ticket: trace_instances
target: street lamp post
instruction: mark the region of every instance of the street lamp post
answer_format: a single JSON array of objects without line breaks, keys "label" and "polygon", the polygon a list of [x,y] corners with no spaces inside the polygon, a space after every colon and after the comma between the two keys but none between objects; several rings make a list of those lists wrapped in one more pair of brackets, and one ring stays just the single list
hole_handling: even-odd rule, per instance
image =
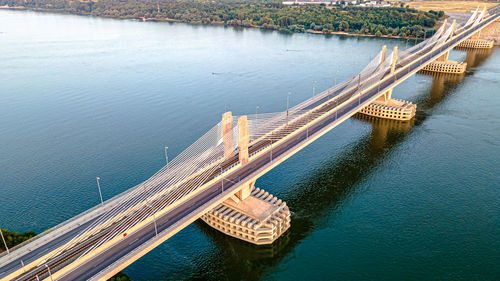
[{"label": "street lamp post", "polygon": [[287,101],[286,116],[286,125],[288,126],[289,109],[289,98],[291,93],[289,92],[288,91],[287,97]]},{"label": "street lamp post", "polygon": [[8,255],[10,252],[6,243],[5,239],[3,235],[2,229],[0,227],[0,234],[2,238],[4,244],[7,252]]},{"label": "street lamp post", "polygon": [[46,263],[45,266],[48,270],[49,275],[51,280],[53,281],[53,278],[49,267]]},{"label": "street lamp post", "polygon": [[224,189],[224,176],[222,170],[222,166],[220,163],[219,165],[221,177],[222,178],[221,181],[221,193],[223,193]]},{"label": "street lamp post", "polygon": [[270,157],[270,161],[272,164],[273,150],[273,133],[271,130],[271,145],[270,149],[271,147]]},{"label": "street lamp post", "polygon": [[313,98],[315,96],[315,92],[316,80],[314,80],[313,83],[312,91],[313,93]]},{"label": "street lamp post", "polygon": [[258,119],[258,109],[261,107],[257,106],[256,107],[256,112],[255,114],[256,118],[256,122]]},{"label": "street lamp post", "polygon": [[148,206],[152,209],[153,215],[154,226],[155,228],[155,233],[156,237],[158,236],[158,232],[157,227],[156,219],[153,206],[149,203],[148,202]]},{"label": "street lamp post", "polygon": [[309,135],[308,131],[309,125],[309,117],[307,117],[306,132],[306,139],[308,139]]},{"label": "street lamp post", "polygon": [[96,177],[98,187],[101,203],[102,206],[103,204],[103,200],[100,186],[100,182],[98,181],[100,181],[100,177]]},{"label": "street lamp post", "polygon": [[360,89],[360,84],[361,74],[359,74],[358,77],[358,89],[359,93],[357,94],[359,94],[358,99],[358,106],[360,103],[361,92]]},{"label": "street lamp post", "polygon": [[164,149],[165,151],[165,156],[166,162],[166,166],[168,166],[168,156],[167,152],[168,148],[166,145]]}]

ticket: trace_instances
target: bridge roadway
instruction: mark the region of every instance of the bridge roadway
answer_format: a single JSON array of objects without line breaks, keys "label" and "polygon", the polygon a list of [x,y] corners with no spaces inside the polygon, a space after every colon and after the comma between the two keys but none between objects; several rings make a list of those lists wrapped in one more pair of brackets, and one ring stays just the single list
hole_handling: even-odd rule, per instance
[{"label": "bridge roadway", "polygon": [[[233,194],[249,179],[254,178],[288,158],[294,153],[304,147],[354,114],[386,91],[398,84],[449,49],[453,48],[457,44],[488,23],[498,18],[498,13],[474,27],[460,34],[448,41],[440,48],[427,53],[411,63],[398,69],[392,78],[389,73],[377,87],[372,87],[358,95],[355,90],[343,96],[334,103],[328,101],[329,97],[319,100],[309,108],[319,107],[313,117],[321,120],[314,122],[306,128],[303,126],[298,128],[298,132],[279,145],[277,143],[272,149],[252,157],[250,162],[224,177],[224,190],[220,180],[206,187],[192,198],[162,216],[157,217],[156,221],[160,238],[155,237],[154,225],[152,222],[108,248],[80,266],[75,268],[61,278],[61,280],[86,280],[93,277],[97,277],[111,270],[110,266],[118,261],[117,268],[122,263],[126,263],[130,253],[144,245],[150,244],[164,236],[174,235],[169,230],[177,229],[182,222],[194,221],[207,211],[209,206],[216,205],[222,200]],[[31,259],[58,246],[63,242],[68,241],[75,233],[85,228],[86,224],[62,236],[56,241],[31,253]],[[251,153],[269,145],[270,140],[263,140],[250,147],[249,152]],[[14,261],[7,267],[3,267],[1,271],[10,271],[17,266]],[[225,166],[231,166],[237,159],[237,155],[226,161]],[[24,280],[33,280],[34,275],[31,276]],[[47,274],[42,269],[39,274]],[[332,96],[339,95],[332,92]],[[63,260],[64,264],[69,260]]]}]

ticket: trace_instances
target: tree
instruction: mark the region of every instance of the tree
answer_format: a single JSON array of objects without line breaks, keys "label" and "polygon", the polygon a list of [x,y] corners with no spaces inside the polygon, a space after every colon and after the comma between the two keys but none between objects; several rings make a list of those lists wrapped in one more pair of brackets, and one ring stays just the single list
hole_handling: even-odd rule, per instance
[{"label": "tree", "polygon": [[347,21],[344,21],[340,22],[339,30],[340,29],[342,31],[347,31],[345,32],[349,31],[349,23]]},{"label": "tree", "polygon": [[[405,33],[414,36],[428,35],[426,30],[418,29],[400,30],[404,27],[420,26],[426,28],[432,28],[438,19],[444,16],[443,11],[433,11],[425,12],[403,7],[404,4],[399,7],[377,8],[368,8],[336,5],[331,7],[316,5],[285,6],[278,2],[266,0],[247,0],[243,1],[225,0],[208,1],[204,0],[187,0],[161,1],[159,12],[156,6],[158,2],[154,0],[91,0],[71,1],[49,0],[36,0],[41,2],[38,6],[44,9],[61,11],[78,14],[90,14],[94,16],[100,16],[130,18],[150,17],[175,19],[185,22],[192,22],[208,24],[223,24],[239,26],[257,26],[270,29],[284,28],[296,32],[303,32],[301,27],[317,31],[340,31],[365,34],[374,34],[378,33],[396,35]],[[32,8],[36,6],[34,0],[0,0],[0,5],[21,6]]]}]

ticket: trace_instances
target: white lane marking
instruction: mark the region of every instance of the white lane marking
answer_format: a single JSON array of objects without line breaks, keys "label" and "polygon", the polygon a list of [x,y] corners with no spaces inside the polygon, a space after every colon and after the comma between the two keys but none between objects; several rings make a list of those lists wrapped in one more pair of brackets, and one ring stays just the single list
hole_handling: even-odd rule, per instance
[{"label": "white lane marking", "polygon": [[139,239],[140,238],[136,238],[136,239],[129,243],[129,247],[131,245]]}]

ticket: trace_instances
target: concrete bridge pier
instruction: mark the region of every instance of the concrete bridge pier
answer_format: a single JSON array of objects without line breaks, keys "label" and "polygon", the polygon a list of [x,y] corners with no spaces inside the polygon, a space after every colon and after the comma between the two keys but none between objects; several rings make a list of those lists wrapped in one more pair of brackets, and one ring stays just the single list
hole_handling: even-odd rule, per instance
[{"label": "concrete bridge pier", "polygon": [[[290,226],[290,212],[285,202],[262,189],[255,187],[255,179],[244,183],[242,188],[229,198],[219,205],[202,216],[201,219],[210,226],[232,237],[258,245],[271,244],[283,234]],[[249,133],[247,116],[243,116],[238,119],[238,157],[241,165],[246,165],[249,160],[248,148],[249,146]],[[222,115],[223,123],[223,138],[226,158],[233,154],[232,147],[232,134],[231,138],[227,135],[230,130],[232,133],[232,117],[231,112],[227,112]],[[225,149],[231,146],[231,153]],[[225,144],[230,139],[231,144]]]},{"label": "concrete bridge pier", "polygon": [[[449,51],[448,51],[442,55],[443,56],[438,57],[436,61],[430,63],[423,68],[422,71],[444,73],[461,74],[465,73],[466,69],[467,63],[463,62],[460,62],[449,60]],[[454,20],[452,24],[452,34],[455,34],[456,20]],[[446,26],[447,21],[445,18],[443,25]],[[445,31],[443,29],[443,34]]]},{"label": "concrete bridge pier", "polygon": [[489,41],[493,41],[493,45],[500,45],[500,19],[497,19],[497,20],[491,23],[477,33],[478,39],[483,40]]},{"label": "concrete bridge pier", "polygon": [[500,20],[496,20],[474,34],[468,39],[464,41],[457,45],[457,49],[491,49],[495,45],[500,45]]},{"label": "concrete bridge pier", "polygon": [[[359,111],[359,113],[365,115],[379,118],[396,120],[405,121],[411,120],[415,116],[416,110],[416,105],[408,101],[403,100],[399,99],[393,99],[392,96],[393,89],[392,88],[387,91],[381,94],[375,101]],[[391,68],[391,74],[395,73],[395,68],[396,64],[398,48],[396,45],[393,52],[393,58]],[[380,64],[384,63],[386,55],[386,47],[385,44],[382,48],[382,54]]]}]

